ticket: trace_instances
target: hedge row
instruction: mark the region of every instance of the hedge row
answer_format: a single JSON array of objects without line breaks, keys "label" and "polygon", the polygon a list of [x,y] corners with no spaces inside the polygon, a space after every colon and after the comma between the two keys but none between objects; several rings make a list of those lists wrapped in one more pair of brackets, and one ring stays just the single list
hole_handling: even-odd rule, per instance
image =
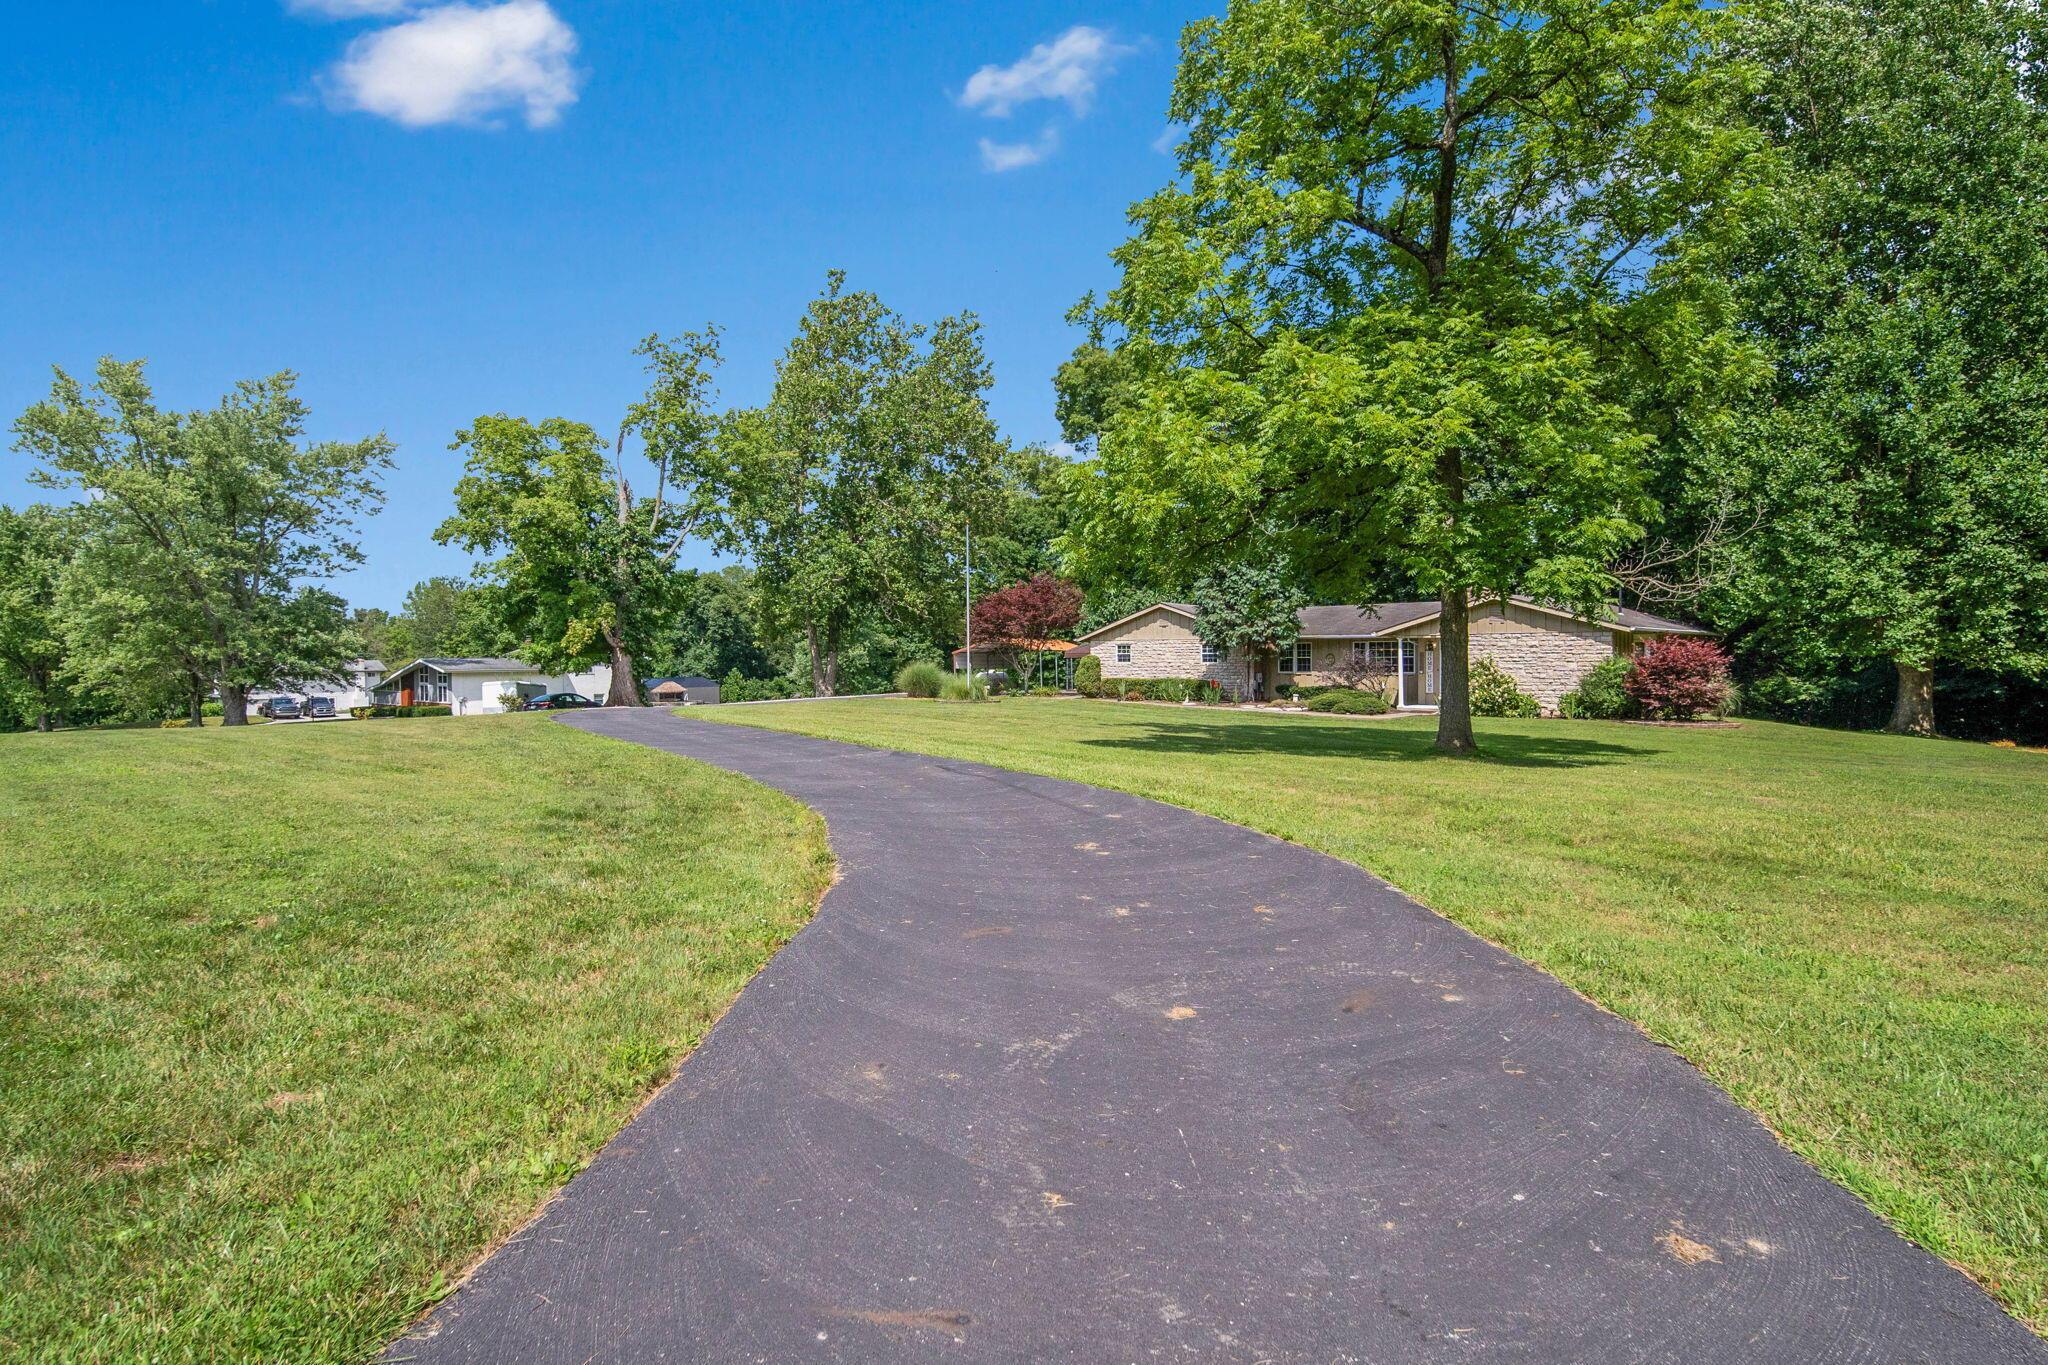
[{"label": "hedge row", "polygon": [[1212,680],[1181,678],[1107,678],[1085,683],[1077,677],[1077,689],[1083,696],[1096,696],[1122,700],[1130,700],[1218,702],[1222,700],[1222,687]]},{"label": "hedge row", "polygon": [[378,704],[378,705],[352,707],[349,712],[355,719],[428,717],[452,715],[452,707],[447,704],[420,704],[407,706]]}]

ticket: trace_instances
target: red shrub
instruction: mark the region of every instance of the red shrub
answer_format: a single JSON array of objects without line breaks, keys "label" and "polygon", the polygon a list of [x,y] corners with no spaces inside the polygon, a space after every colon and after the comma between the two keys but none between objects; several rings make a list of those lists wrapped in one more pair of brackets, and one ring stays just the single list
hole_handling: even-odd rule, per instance
[{"label": "red shrub", "polygon": [[1650,643],[1637,652],[1622,686],[1652,720],[1691,720],[1717,709],[1727,697],[1729,685],[1728,656],[1716,643],[1696,637],[1676,637]]}]

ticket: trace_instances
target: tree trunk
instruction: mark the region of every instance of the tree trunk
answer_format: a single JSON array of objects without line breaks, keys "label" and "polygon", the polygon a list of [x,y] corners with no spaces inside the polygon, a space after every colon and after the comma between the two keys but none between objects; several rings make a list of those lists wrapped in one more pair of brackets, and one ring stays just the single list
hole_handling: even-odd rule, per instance
[{"label": "tree trunk", "polygon": [[822,691],[819,695],[836,696],[839,677],[840,631],[837,623],[827,627],[822,662]]},{"label": "tree trunk", "polygon": [[805,634],[813,696],[830,695],[824,669],[824,656],[820,646],[818,626],[814,623],[806,623]]},{"label": "tree trunk", "polygon": [[188,719],[191,726],[196,727],[204,726],[205,689],[203,680],[196,675],[188,676]]},{"label": "tree trunk", "polygon": [[50,712],[46,710],[39,710],[36,722],[36,730],[40,733],[51,733],[55,728],[53,718]]},{"label": "tree trunk", "polygon": [[224,727],[246,725],[248,721],[247,688],[241,684],[222,683],[220,687],[223,714],[222,723]]},{"label": "tree trunk", "polygon": [[608,707],[636,707],[642,705],[634,662],[616,626],[608,626],[604,633],[611,670],[611,679],[604,705]]},{"label": "tree trunk", "polygon": [[1446,585],[1440,596],[1441,690],[1439,696],[1439,721],[1435,747],[1441,752],[1457,755],[1476,754],[1477,748],[1471,724],[1469,654],[1469,602],[1465,587]]},{"label": "tree trunk", "polygon": [[1892,733],[1933,738],[1936,734],[1933,692],[1933,674],[1931,668],[1923,668],[1901,661],[1895,661],[1897,684],[1895,707],[1886,729]]}]

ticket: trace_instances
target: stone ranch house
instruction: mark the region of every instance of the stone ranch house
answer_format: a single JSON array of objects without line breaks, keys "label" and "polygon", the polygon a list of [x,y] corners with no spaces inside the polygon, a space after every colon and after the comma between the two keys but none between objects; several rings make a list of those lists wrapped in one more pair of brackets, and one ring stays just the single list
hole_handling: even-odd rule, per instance
[{"label": "stone ranch house", "polygon": [[[1437,704],[1440,681],[1439,603],[1429,601],[1305,607],[1299,614],[1299,639],[1277,653],[1277,678],[1265,679],[1263,663],[1205,645],[1195,632],[1196,608],[1184,603],[1160,603],[1081,636],[1076,643],[1101,659],[1103,678],[1208,678],[1236,697],[1246,692],[1248,675],[1255,695],[1270,693],[1270,684],[1312,686],[1336,682],[1324,672],[1352,654],[1368,657],[1388,679],[1387,693],[1398,708],[1431,708]],[[1670,636],[1710,634],[1700,628],[1629,608],[1618,608],[1612,620],[1592,620],[1521,597],[1475,601],[1470,618],[1470,657],[1492,659],[1548,713],[1602,659],[1630,655],[1643,643]]]}]

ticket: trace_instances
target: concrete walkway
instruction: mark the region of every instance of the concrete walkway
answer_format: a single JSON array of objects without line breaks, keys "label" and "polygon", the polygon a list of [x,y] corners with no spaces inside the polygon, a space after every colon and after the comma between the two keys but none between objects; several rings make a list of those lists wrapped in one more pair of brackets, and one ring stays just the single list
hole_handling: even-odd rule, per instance
[{"label": "concrete walkway", "polygon": [[1192,813],[1087,787],[977,766],[634,711],[570,712],[562,722],[701,759],[785,790],[825,814],[844,878],[661,1093],[557,1202],[392,1351],[390,1359],[438,1362],[808,1361],[2041,1361],[2048,1350],[1958,1273],[1892,1234],[1855,1199],[1808,1168],[1684,1062],[1543,974],[1442,920],[1350,865]]}]

